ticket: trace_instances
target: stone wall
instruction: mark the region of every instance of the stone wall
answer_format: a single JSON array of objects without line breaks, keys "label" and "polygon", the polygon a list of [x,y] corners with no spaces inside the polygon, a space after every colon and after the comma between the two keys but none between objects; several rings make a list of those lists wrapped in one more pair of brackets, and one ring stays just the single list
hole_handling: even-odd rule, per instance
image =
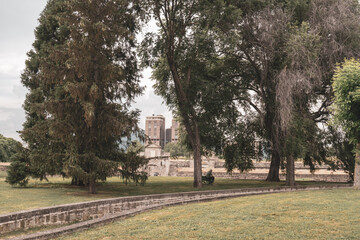
[{"label": "stone wall", "polygon": [[59,225],[85,221],[95,219],[101,219],[130,210],[139,210],[139,212],[149,209],[154,209],[159,207],[203,201],[208,201],[226,198],[260,194],[295,191],[300,190],[311,190],[318,189],[351,187],[352,185],[341,184],[343,185],[314,186],[304,187],[306,186],[288,187],[266,188],[234,189],[226,190],[191,192],[166,194],[146,195],[142,196],[126,197],[117,198],[80,203],[70,204],[38,209],[27,211],[23,211],[2,215],[0,215],[0,234],[18,230],[49,225]]},{"label": "stone wall", "polygon": [[[245,179],[264,180],[266,179],[268,170],[270,166],[270,162],[254,162],[254,170],[247,172],[234,171],[232,174],[228,174],[224,166],[224,161],[216,158],[205,158],[202,160],[203,174],[205,174],[209,169],[213,169],[213,173],[215,177],[228,178]],[[146,170],[150,176],[170,176],[189,177],[193,177],[193,161],[181,159],[173,159],[165,157],[160,158],[154,158],[150,160]],[[340,182],[348,182],[349,178],[348,174],[340,170],[336,172],[330,171],[328,165],[315,166],[317,170],[313,173],[311,173],[308,166],[304,166],[302,162],[295,162],[296,174],[295,179],[303,179],[317,181]],[[280,175],[280,180],[285,180],[285,174],[283,171]]]},{"label": "stone wall", "polygon": [[177,176],[177,169],[180,168],[190,168],[190,161],[188,160],[172,160],[169,158],[156,158],[150,160],[147,167],[144,171],[147,171],[150,176],[158,175],[163,176]]},{"label": "stone wall", "polygon": [[[294,179],[301,179],[313,181],[328,182],[343,182],[345,183],[349,181],[349,176],[345,174],[339,174],[335,175],[329,174],[296,174]],[[265,180],[268,174],[266,173],[235,173],[229,174],[225,172],[212,172],[216,179],[217,178],[237,179],[264,180]],[[190,172],[185,172],[179,171],[176,176],[183,177],[193,177],[193,174]],[[282,173],[281,175],[280,173],[280,180],[286,180],[286,174]]]},{"label": "stone wall", "polygon": [[8,162],[6,163],[0,163],[0,171],[7,171],[7,170],[10,165],[10,163]]}]

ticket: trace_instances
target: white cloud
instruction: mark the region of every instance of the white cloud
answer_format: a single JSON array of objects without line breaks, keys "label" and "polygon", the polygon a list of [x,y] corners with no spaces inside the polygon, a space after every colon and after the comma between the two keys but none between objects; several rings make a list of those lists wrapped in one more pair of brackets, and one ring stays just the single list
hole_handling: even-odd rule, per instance
[{"label": "white cloud", "polygon": [[10,108],[0,107],[0,134],[5,135],[3,136],[13,138],[19,141],[21,141],[21,140],[17,131],[19,131],[22,129],[22,125],[25,120],[25,114],[23,109],[19,108],[13,109],[15,108]]},{"label": "white cloud", "polygon": [[152,86],[154,85],[154,80],[151,80],[151,69],[147,67],[142,73],[141,85],[146,87],[144,94],[135,99],[135,103],[132,106],[133,109],[137,109],[141,110],[140,120],[139,124],[141,128],[145,129],[145,122],[146,116],[151,116],[152,114],[159,115],[165,115],[166,127],[167,128],[171,126],[172,114],[168,108],[163,102],[162,97],[156,95]]},{"label": "white cloud", "polygon": [[22,87],[20,80],[20,76],[25,64],[26,54],[32,47],[32,43],[34,40],[34,29],[38,24],[37,20],[41,12],[45,7],[47,0],[0,0],[0,30],[1,34],[0,43],[0,133],[7,137],[11,137],[20,140],[18,133],[16,131],[22,130],[22,125],[25,120],[25,115],[22,107],[25,97],[26,89]]},{"label": "white cloud", "polygon": [[6,121],[11,120],[11,117],[15,114],[10,111],[5,111],[4,109],[0,109],[0,122],[3,121],[3,122]]}]

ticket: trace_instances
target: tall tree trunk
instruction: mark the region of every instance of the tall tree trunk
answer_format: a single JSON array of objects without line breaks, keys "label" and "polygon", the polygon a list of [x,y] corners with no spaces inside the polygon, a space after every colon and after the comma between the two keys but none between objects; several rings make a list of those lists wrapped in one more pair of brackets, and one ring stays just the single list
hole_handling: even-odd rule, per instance
[{"label": "tall tree trunk", "polygon": [[360,143],[358,143],[356,149],[355,165],[354,168],[354,188],[359,190],[360,188]]},{"label": "tall tree trunk", "polygon": [[202,186],[202,167],[201,152],[201,148],[200,135],[197,122],[193,119],[191,125],[190,122],[189,116],[185,115],[187,114],[182,114],[183,122],[185,129],[187,133],[187,136],[193,150],[194,166],[194,179],[193,186],[196,188],[201,188]]},{"label": "tall tree trunk", "polygon": [[72,177],[71,185],[78,186],[85,186],[84,182],[80,180],[75,176]]},{"label": "tall tree trunk", "polygon": [[270,167],[268,175],[266,181],[275,182],[279,182],[280,180],[279,176],[280,164],[280,155],[277,150],[273,149],[272,151],[272,155]]},{"label": "tall tree trunk", "polygon": [[266,95],[270,97],[263,97],[265,102],[265,111],[266,113],[264,119],[264,127],[266,131],[266,136],[271,143],[271,162],[270,167],[266,181],[275,182],[279,182],[280,180],[279,175],[281,159],[279,148],[280,144],[279,140],[278,127],[275,123],[275,116],[276,116],[273,104],[276,100],[275,96],[270,92]]},{"label": "tall tree trunk", "polygon": [[90,178],[89,183],[89,193],[92,194],[96,194],[96,180],[94,178]]},{"label": "tall tree trunk", "polygon": [[286,185],[289,186],[295,186],[295,166],[294,157],[291,155],[287,157],[286,168]]},{"label": "tall tree trunk", "polygon": [[200,137],[198,127],[196,122],[194,128],[194,138],[196,139],[193,139],[194,145],[193,144],[194,163],[194,179],[193,186],[196,188],[201,188],[202,186],[202,167],[201,156],[200,141]]},{"label": "tall tree trunk", "polygon": [[[167,58],[173,78],[175,86],[175,92],[181,117],[182,117],[184,126],[188,136],[191,145],[193,149],[194,161],[194,181],[193,186],[197,188],[202,188],[202,173],[201,152],[200,134],[196,118],[196,114],[194,109],[189,102],[183,86],[181,83],[177,68],[172,54],[168,54]],[[188,74],[186,81],[189,82],[190,80],[190,74]]]}]

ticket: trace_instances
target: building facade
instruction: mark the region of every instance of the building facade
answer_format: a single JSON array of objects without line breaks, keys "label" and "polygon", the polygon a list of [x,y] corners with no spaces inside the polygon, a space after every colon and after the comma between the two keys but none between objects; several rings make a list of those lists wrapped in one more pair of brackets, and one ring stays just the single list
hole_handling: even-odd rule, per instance
[{"label": "building facade", "polygon": [[179,121],[178,121],[174,119],[172,120],[171,133],[171,142],[178,142],[179,138]]},{"label": "building facade", "polygon": [[165,144],[165,117],[161,115],[154,115],[152,116],[146,117],[145,126],[145,134],[150,138],[146,140],[146,145],[150,144],[156,144],[164,148]]},{"label": "building facade", "polygon": [[170,142],[171,142],[172,137],[171,139],[172,129],[171,128],[167,128],[166,131],[166,139],[165,143],[166,141],[165,145]]}]

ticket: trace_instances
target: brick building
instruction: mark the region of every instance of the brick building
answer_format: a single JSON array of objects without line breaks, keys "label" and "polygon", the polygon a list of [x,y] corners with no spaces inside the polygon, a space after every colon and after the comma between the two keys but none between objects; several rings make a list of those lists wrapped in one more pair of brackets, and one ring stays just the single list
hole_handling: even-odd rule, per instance
[{"label": "brick building", "polygon": [[171,133],[171,142],[178,142],[179,138],[179,121],[178,121],[174,119],[172,120]]},{"label": "brick building", "polygon": [[[145,134],[149,137],[152,144],[156,144],[164,148],[165,144],[165,117],[161,115],[152,115],[154,116],[150,116],[146,117],[145,126]],[[149,140],[146,140],[146,145],[150,144]]]},{"label": "brick building", "polygon": [[166,141],[165,145],[170,142],[171,142],[172,139],[171,138],[172,129],[171,128],[167,128],[166,131]]}]

